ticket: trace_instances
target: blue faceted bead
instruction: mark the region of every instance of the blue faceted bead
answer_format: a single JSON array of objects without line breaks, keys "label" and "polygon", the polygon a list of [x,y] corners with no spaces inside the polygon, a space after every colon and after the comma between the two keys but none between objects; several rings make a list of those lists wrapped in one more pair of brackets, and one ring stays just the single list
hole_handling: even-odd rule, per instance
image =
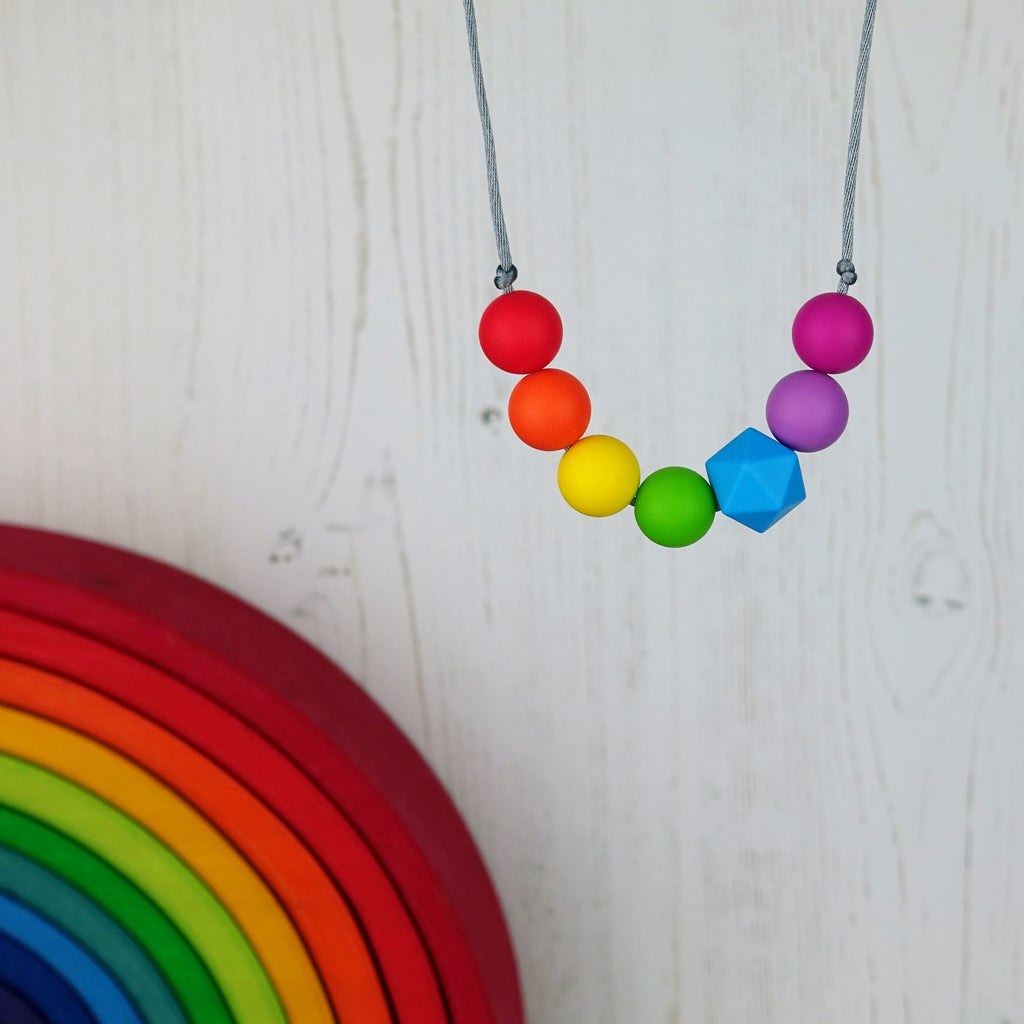
[{"label": "blue faceted bead", "polygon": [[760,533],[764,532],[782,518],[806,497],[797,454],[773,438],[753,428],[747,428],[706,462],[707,475],[721,510],[724,514]]}]

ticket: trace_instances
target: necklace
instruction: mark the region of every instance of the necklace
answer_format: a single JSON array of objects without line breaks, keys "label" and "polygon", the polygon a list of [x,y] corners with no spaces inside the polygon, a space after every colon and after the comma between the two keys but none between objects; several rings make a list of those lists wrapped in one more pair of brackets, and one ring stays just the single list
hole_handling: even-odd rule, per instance
[{"label": "necklace", "polygon": [[765,412],[770,435],[749,426],[705,462],[706,476],[679,465],[658,469],[642,479],[639,462],[630,448],[616,437],[587,433],[592,405],[585,386],[568,372],[549,366],[561,348],[563,328],[559,313],[547,299],[535,292],[513,289],[519,273],[512,259],[499,188],[493,135],[482,70],[473,0],[463,0],[474,82],[483,136],[492,223],[499,261],[493,283],[502,293],[486,307],[479,324],[479,341],[484,354],[497,368],[522,377],[511,392],[507,410],[511,428],[528,446],[545,451],[565,450],[558,465],[558,487],[568,504],[586,516],[611,516],[632,505],[638,527],[651,541],[670,548],[692,544],[708,532],[718,511],[758,532],[765,532],[806,497],[797,453],[821,451],[839,439],[849,421],[849,402],[834,375],[858,367],[872,347],[874,330],[868,310],[847,292],[858,278],[852,259],[855,190],[865,90],[877,0],[866,0],[855,85],[844,188],[841,257],[836,266],[838,290],[811,297],[797,312],[792,329],[793,346],[807,368],[787,374],[769,392]]}]

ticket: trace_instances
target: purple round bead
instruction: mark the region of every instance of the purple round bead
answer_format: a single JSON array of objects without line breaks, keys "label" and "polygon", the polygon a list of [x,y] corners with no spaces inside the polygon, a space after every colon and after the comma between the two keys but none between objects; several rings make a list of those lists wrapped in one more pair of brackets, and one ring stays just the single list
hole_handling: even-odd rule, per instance
[{"label": "purple round bead", "polygon": [[806,452],[820,451],[833,443],[840,437],[848,422],[849,404],[842,387],[829,375],[813,370],[802,370],[787,375],[776,384],[767,400],[766,415],[769,428],[778,441],[795,451]]}]

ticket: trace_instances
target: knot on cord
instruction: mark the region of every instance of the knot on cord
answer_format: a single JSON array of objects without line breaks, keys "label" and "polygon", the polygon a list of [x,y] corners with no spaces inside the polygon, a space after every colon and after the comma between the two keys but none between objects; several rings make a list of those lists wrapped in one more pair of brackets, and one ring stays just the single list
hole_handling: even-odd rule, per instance
[{"label": "knot on cord", "polygon": [[839,260],[836,266],[836,271],[843,283],[848,286],[854,284],[857,280],[857,275],[852,259],[844,258]]},{"label": "knot on cord", "polygon": [[516,280],[518,276],[518,271],[514,264],[510,263],[507,269],[499,265],[496,269],[496,275],[494,279],[494,283],[497,289],[504,291],[510,288]]}]

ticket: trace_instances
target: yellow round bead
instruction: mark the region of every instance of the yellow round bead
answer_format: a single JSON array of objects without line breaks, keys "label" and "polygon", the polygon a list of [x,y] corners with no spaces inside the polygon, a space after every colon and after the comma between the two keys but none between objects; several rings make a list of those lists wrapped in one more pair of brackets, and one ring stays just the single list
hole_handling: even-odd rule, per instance
[{"label": "yellow round bead", "polygon": [[558,470],[558,484],[562,495],[570,506],[583,514],[596,517],[610,516],[624,509],[634,498],[640,483],[640,467],[636,457],[629,447],[617,439],[606,435],[588,435],[570,447],[561,458]]}]

